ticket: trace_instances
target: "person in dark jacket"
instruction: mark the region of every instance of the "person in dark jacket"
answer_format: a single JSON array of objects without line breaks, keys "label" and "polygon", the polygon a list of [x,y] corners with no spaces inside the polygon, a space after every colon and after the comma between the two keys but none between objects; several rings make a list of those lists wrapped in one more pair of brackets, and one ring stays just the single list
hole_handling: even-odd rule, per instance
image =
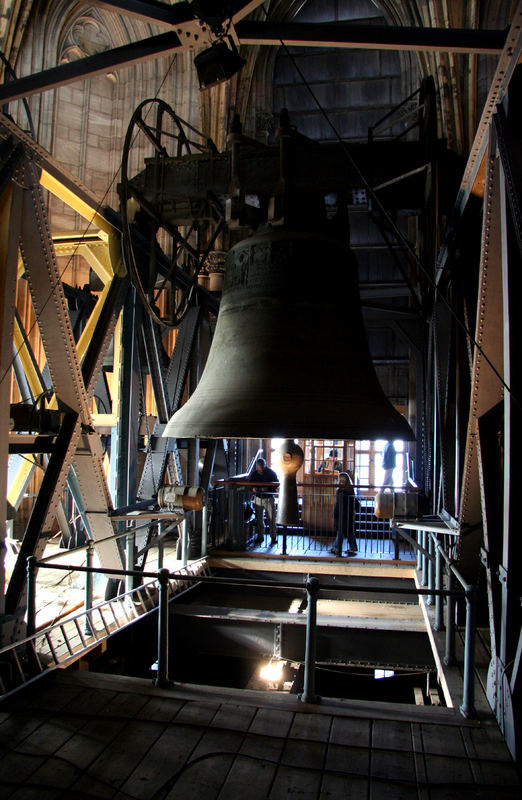
[{"label": "person in dark jacket", "polygon": [[357,552],[358,548],[354,530],[354,508],[355,498],[353,482],[349,474],[343,471],[339,475],[339,485],[336,495],[336,502],[334,508],[334,525],[337,532],[336,538],[333,546],[330,552],[340,557],[345,536],[348,542],[348,550],[345,555],[352,556]]},{"label": "person in dark jacket", "polygon": [[249,476],[249,482],[259,484],[251,488],[254,495],[254,504],[256,521],[257,535],[255,542],[260,543],[263,541],[265,528],[264,517],[266,515],[269,526],[271,539],[271,545],[277,544],[277,540],[275,518],[275,500],[274,495],[277,490],[277,486],[263,486],[263,484],[278,484],[278,477],[274,470],[266,466],[266,462],[264,458],[258,458],[254,467]]}]

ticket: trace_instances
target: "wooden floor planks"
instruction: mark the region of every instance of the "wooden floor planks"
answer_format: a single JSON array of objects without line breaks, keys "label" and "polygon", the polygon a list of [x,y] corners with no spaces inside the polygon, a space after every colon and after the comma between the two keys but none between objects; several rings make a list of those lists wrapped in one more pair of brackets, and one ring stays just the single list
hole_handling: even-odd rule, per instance
[{"label": "wooden floor planks", "polygon": [[287,800],[292,797],[307,800],[346,800],[364,798],[375,800],[448,800],[472,797],[476,800],[506,800],[520,797],[520,785],[515,768],[492,717],[469,722],[452,709],[327,700],[316,706],[304,705],[293,695],[177,685],[169,690],[155,689],[149,681],[83,673],[56,672],[10,699],[0,709],[0,797],[12,800],[98,798],[117,800]]}]

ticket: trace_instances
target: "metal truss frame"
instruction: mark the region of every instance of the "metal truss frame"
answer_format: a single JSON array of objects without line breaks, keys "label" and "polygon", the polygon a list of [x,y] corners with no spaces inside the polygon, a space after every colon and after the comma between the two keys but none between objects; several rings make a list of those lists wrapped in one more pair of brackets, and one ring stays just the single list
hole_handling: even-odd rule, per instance
[{"label": "metal truss frame", "polygon": [[[2,341],[2,390],[9,405],[11,365],[18,364],[20,385],[34,400],[48,389],[38,369],[25,332],[15,314],[16,278],[23,276],[27,281],[43,347],[53,396],[48,401],[48,408],[63,409],[62,427],[49,446],[50,452],[41,487],[20,547],[20,552],[5,594],[5,613],[19,624],[23,617],[25,598],[25,560],[28,555],[41,555],[56,515],[62,518],[61,499],[72,466],[81,495],[89,532],[94,541],[105,540],[114,533],[108,514],[111,504],[103,466],[103,454],[91,414],[91,404],[106,353],[111,343],[127,280],[118,263],[112,268],[109,250],[116,252],[114,227],[109,222],[104,223],[106,256],[99,261],[106,284],[82,337],[75,343],[42,193],[42,178],[56,190],[61,186],[66,197],[73,195],[74,178],[65,175],[61,183],[59,166],[52,162],[52,173],[42,170],[37,160],[43,155],[49,167],[52,160],[7,118],[0,119],[0,132],[4,139],[17,142],[21,147],[20,156],[11,167],[12,179],[4,193],[2,225],[8,232],[5,247],[8,263],[4,273],[11,283],[4,293],[4,333],[12,342]],[[10,475],[11,499],[16,504],[34,469],[35,460],[25,459]],[[120,552],[114,542],[104,542],[96,548],[101,565],[107,568],[122,568],[123,564]],[[101,219],[94,199],[80,189],[76,204],[91,221]],[[8,441],[3,442],[6,470],[8,462]],[[15,433],[10,436],[12,448],[16,443]],[[20,247],[21,263],[17,258]]]},{"label": "metal truss frame", "polygon": [[[473,332],[468,341],[469,360],[459,356],[455,322],[434,317],[430,324],[437,343],[432,364],[436,391],[434,423],[440,473],[435,474],[434,491],[445,499],[453,484],[458,490],[455,515],[459,519],[458,568],[474,583],[485,577],[492,658],[488,678],[488,697],[511,752],[515,757],[521,748],[522,719],[520,715],[522,632],[520,621],[520,560],[522,556],[517,517],[518,454],[522,445],[520,361],[522,356],[517,320],[522,254],[522,162],[520,154],[520,127],[517,114],[522,84],[520,66],[516,68],[522,51],[519,15],[511,32],[512,45],[504,51],[457,199],[454,219],[463,219],[473,194],[483,196],[480,251]],[[451,240],[439,253],[439,291],[446,293],[453,283],[455,250],[469,243],[469,230],[455,226]],[[462,371],[469,370],[470,398],[459,410],[458,379],[454,364]],[[467,429],[462,436],[458,416],[467,412]],[[457,399],[452,410],[446,402],[453,395]],[[481,164],[484,168],[484,186],[481,192]]]},{"label": "metal truss frame", "polygon": [[[512,753],[516,752],[522,721],[513,699],[521,696],[522,636],[520,630],[520,539],[516,522],[516,453],[521,451],[520,408],[513,390],[520,388],[516,370],[521,360],[513,308],[520,291],[522,171],[518,160],[520,132],[515,130],[503,105],[522,50],[522,3],[518,4],[510,31],[445,31],[351,26],[313,26],[246,21],[242,18],[260,5],[260,0],[242,4],[233,20],[232,33],[238,44],[312,46],[499,53],[500,59],[455,204],[455,221],[461,219],[474,192],[481,193],[482,171],[485,167],[483,217],[474,342],[468,346],[471,354],[469,416],[466,434],[458,440],[458,452],[450,451],[448,425],[459,436],[459,427],[447,400],[456,392],[452,367],[457,337],[437,337],[436,320],[431,320],[432,349],[426,384],[434,388],[433,495],[445,503],[452,483],[457,483],[456,512],[460,524],[459,565],[463,572],[476,578],[481,542],[488,587],[492,653],[488,695]],[[90,403],[127,279],[104,259],[108,290],[100,315],[87,336],[85,356],[81,358],[72,334],[58,274],[50,232],[47,227],[39,185],[57,193],[109,237],[115,236],[115,220],[100,213],[94,197],[71,176],[64,176],[57,164],[42,149],[27,140],[9,120],[1,118],[0,135],[13,136],[25,150],[17,167],[20,186],[10,182],[0,196],[1,278],[3,282],[1,376],[10,368],[12,319],[17,265],[17,236],[22,235],[22,254],[41,328],[54,392],[69,408],[60,435],[61,455],[55,459],[48,477],[54,488],[34,530],[45,531],[57,509],[70,466],[74,466],[93,537],[107,534],[109,499]],[[195,34],[203,29],[189,2],[169,4],[136,0],[97,0],[97,4],[110,10],[133,15],[170,29],[165,33],[0,86],[1,103],[187,47],[195,50]],[[162,362],[158,332],[149,323],[139,326],[158,403],[158,421],[151,439],[141,491],[148,492],[169,462],[179,478],[181,468],[175,452],[159,439],[164,418],[177,408],[192,363],[198,326],[194,315],[180,334],[168,370]],[[502,472],[491,470],[491,440],[500,419],[504,441]],[[451,239],[441,248],[437,262],[437,279],[440,286],[451,261],[456,229],[449,225]],[[21,577],[8,595],[9,614],[21,613]],[[123,564],[121,553],[115,548],[101,557],[104,565]],[[500,524],[495,528],[492,496],[501,486]],[[119,496],[131,497],[133,492],[127,463]],[[136,368],[134,362],[123,358],[122,381]],[[128,426],[136,425],[137,405],[129,410]],[[1,381],[0,401],[8,399],[7,381]],[[0,445],[7,456],[7,434],[0,431]],[[129,448],[128,435],[119,444]],[[35,553],[44,539],[37,538]]]},{"label": "metal truss frame", "polygon": [[[507,32],[499,30],[456,29],[339,24],[291,23],[245,20],[244,17],[261,5],[262,0],[253,0],[246,3],[238,4],[232,17],[229,32],[238,44],[251,45],[279,46],[283,40],[288,46],[407,50],[425,52],[479,53],[500,54],[505,46]],[[0,102],[4,103],[122,67],[138,63],[180,49],[196,50],[211,43],[213,37],[205,20],[198,19],[190,2],[183,2],[170,5],[165,3],[116,0],[98,0],[94,4],[112,11],[136,17],[171,30],[151,37],[14,80],[0,87]]]}]

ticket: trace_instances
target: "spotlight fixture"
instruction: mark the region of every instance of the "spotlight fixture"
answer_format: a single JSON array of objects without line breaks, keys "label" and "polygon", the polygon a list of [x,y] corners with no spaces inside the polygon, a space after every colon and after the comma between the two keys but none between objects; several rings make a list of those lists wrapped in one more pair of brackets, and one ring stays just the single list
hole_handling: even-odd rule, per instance
[{"label": "spotlight fixture", "polygon": [[247,61],[239,55],[233,39],[228,35],[228,43],[222,38],[212,44],[210,48],[203,50],[194,57],[194,63],[198,77],[200,90],[204,90],[228,80],[242,68]]},{"label": "spotlight fixture", "polygon": [[267,664],[264,665],[260,670],[259,677],[271,683],[278,683],[282,680],[283,671],[286,661],[280,660],[276,657],[271,657]]}]

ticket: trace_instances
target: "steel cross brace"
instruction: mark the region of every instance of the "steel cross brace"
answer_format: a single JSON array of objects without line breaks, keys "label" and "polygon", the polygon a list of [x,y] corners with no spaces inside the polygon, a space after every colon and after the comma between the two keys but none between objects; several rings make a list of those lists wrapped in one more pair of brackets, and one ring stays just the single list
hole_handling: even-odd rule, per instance
[{"label": "steel cross brace", "polygon": [[[41,532],[48,530],[56,514],[82,431],[92,431],[89,405],[116,318],[119,293],[116,288],[111,298],[112,310],[102,314],[83,365],[79,361],[69,319],[68,308],[61,283],[39,183],[39,170],[33,162],[27,159],[19,169],[18,182],[23,185],[23,212],[21,216],[20,247],[55,395],[74,414],[74,421],[56,444],[48,466],[49,477],[44,483],[25,535],[16,573],[25,574],[24,554],[41,554],[46,541]],[[90,490],[89,500],[95,511],[100,511],[90,523],[94,539],[107,537],[108,498],[104,483],[100,453],[91,444],[89,458],[78,458],[76,465],[79,483]],[[10,612],[14,613],[15,604],[23,602],[23,591],[16,579],[9,591]],[[104,566],[121,567],[121,558],[112,557]]]},{"label": "steel cross brace", "polygon": [[[179,408],[190,364],[192,351],[197,341],[196,335],[201,316],[200,307],[195,307],[190,310],[178,329],[174,351],[167,369],[165,369],[163,361],[163,348],[160,329],[147,314],[143,317],[141,329],[146,357],[158,414],[158,418],[150,434],[145,463],[143,468],[137,493],[137,498],[146,499],[154,497],[165,480],[167,472],[171,483],[183,483],[184,479],[176,439],[162,437],[163,431],[172,414]],[[155,525],[151,523],[144,545],[148,544]]]},{"label": "steel cross brace", "polygon": [[[352,25],[348,23],[273,23],[269,21],[242,21],[243,17],[260,5],[263,0],[252,0],[237,8],[232,17],[231,33],[240,44],[279,46],[283,40],[286,45],[297,46],[364,48],[419,51],[477,53],[500,53],[506,41],[506,31],[499,30],[453,29],[422,27]],[[198,20],[189,2],[171,5],[155,2],[97,0],[96,5],[143,18],[147,21],[171,28],[168,32],[153,36],[14,80],[0,87],[0,103],[8,102],[125,66],[158,57],[178,49],[197,49],[210,44],[212,38],[204,19]]]}]

